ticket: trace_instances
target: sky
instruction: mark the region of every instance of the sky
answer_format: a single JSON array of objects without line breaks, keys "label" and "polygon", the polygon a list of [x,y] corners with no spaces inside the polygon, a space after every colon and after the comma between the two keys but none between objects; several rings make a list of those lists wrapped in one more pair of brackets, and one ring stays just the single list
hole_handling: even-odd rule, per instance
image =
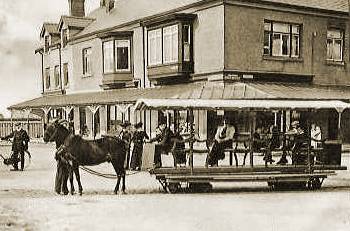
[{"label": "sky", "polygon": [[[7,117],[11,116],[9,112],[6,108],[14,104],[27,100],[40,97],[41,89],[41,59],[39,54],[34,54],[35,49],[39,47],[39,38],[40,32],[43,22],[51,22],[58,23],[61,15],[68,15],[68,0],[0,0],[0,113]],[[100,0],[86,0],[86,12],[89,12],[99,6]]]}]

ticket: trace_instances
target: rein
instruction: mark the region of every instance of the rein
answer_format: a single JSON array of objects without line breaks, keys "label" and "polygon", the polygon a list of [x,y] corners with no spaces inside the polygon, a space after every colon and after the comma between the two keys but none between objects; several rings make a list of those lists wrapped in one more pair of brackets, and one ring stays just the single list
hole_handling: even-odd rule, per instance
[{"label": "rein", "polygon": [[[67,154],[67,156],[78,164],[79,168],[88,173],[92,175],[93,175],[109,179],[118,179],[118,175],[117,174],[113,174],[103,173],[93,170],[90,168],[84,166],[80,164],[78,160],[70,153],[65,151],[64,147],[65,147],[63,143],[59,148],[58,150],[64,150]],[[130,172],[125,174],[126,176],[135,175],[141,173],[138,171],[134,171],[136,172]]]}]

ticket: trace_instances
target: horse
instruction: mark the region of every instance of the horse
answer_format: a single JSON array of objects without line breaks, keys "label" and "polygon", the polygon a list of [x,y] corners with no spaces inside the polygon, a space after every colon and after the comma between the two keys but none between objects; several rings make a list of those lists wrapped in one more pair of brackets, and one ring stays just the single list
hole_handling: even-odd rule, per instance
[{"label": "horse", "polygon": [[63,123],[57,121],[48,125],[44,134],[44,142],[53,142],[57,140],[64,140],[62,144],[57,151],[58,155],[72,162],[72,168],[76,176],[79,188],[79,194],[81,195],[83,190],[80,179],[79,169],[79,165],[88,166],[98,165],[105,162],[111,162],[112,165],[117,175],[117,183],[114,189],[114,194],[118,193],[121,180],[122,180],[122,192],[125,193],[125,176],[126,174],[124,164],[126,156],[126,145],[124,141],[116,137],[105,137],[94,140],[84,140],[81,136],[70,133]]}]

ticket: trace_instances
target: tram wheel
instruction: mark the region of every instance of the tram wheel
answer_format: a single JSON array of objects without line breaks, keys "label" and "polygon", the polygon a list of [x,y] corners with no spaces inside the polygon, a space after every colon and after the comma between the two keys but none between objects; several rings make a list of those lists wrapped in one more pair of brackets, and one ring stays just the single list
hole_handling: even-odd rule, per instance
[{"label": "tram wheel", "polygon": [[211,192],[213,187],[212,188],[212,184],[208,183],[189,183],[189,190],[192,192],[206,193]]},{"label": "tram wheel", "polygon": [[321,188],[322,184],[321,180],[317,177],[315,178],[311,178],[308,182],[308,188],[311,190],[317,190]]},{"label": "tram wheel", "polygon": [[181,187],[180,183],[168,183],[167,187],[167,191],[170,193],[175,193],[179,192]]}]

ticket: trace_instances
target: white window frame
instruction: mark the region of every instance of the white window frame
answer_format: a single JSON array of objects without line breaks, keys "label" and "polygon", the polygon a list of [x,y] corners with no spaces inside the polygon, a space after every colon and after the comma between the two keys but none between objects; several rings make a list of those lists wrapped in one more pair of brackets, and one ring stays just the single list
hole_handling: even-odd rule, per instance
[{"label": "white window frame", "polygon": [[[131,63],[130,65],[131,59],[131,44],[130,40],[126,39],[122,40],[120,39],[118,39],[114,41],[114,53],[115,71],[117,72],[124,71],[128,71],[132,70],[130,69]],[[117,55],[118,55],[117,51],[119,47],[127,47],[128,49],[128,67],[125,69],[118,69],[118,59]],[[127,46],[121,44],[125,44],[126,42]]]},{"label": "white window frame", "polygon": [[[343,60],[344,41],[344,30],[341,29],[331,28],[327,30],[327,34],[326,47],[327,48],[326,59],[329,61],[338,62],[342,62]],[[340,52],[340,58],[338,59],[334,57],[334,55],[336,47],[336,41],[340,41],[340,49],[339,54]],[[329,43],[327,42],[330,40],[332,41],[331,46],[332,47],[329,47]],[[337,33],[339,33],[339,38],[333,35]],[[329,58],[329,52],[328,52],[331,48],[331,55]]]},{"label": "white window frame", "polygon": [[[278,57],[282,57],[299,58],[300,56],[300,45],[301,29],[301,25],[296,24],[279,22],[265,21],[264,24],[264,39],[263,54],[266,56]],[[288,46],[287,47],[287,51],[284,55],[283,51],[284,45]],[[287,38],[286,45],[284,42],[283,38]],[[265,37],[268,33],[268,41],[265,41],[266,37]],[[292,46],[296,44],[297,48],[296,49]],[[268,45],[265,43],[268,42]]]},{"label": "white window frame", "polygon": [[[115,68],[114,47],[114,40],[103,41],[103,69],[104,73],[113,73]],[[108,55],[112,62],[107,66],[106,63],[107,63],[106,60],[107,56],[106,55],[106,49],[105,45],[108,44],[112,47],[107,47],[112,50],[108,50]],[[109,67],[107,68],[105,67]]]},{"label": "white window frame", "polygon": [[158,65],[162,64],[162,28],[158,28],[160,29],[156,29],[148,31],[148,64],[152,66],[154,65]]},{"label": "white window frame", "polygon": [[63,66],[63,80],[64,86],[67,86],[65,87],[69,86],[69,64],[67,63],[63,63],[62,68]]},{"label": "white window frame", "polygon": [[45,88],[46,90],[50,90],[51,88],[51,78],[50,67],[46,67],[45,70]]},{"label": "white window frame", "polygon": [[178,61],[179,48],[178,50],[179,43],[179,38],[178,40],[179,34],[179,28],[178,24],[177,24],[165,27],[162,28],[163,32],[162,47],[163,45],[163,63],[166,64],[179,62]]}]

